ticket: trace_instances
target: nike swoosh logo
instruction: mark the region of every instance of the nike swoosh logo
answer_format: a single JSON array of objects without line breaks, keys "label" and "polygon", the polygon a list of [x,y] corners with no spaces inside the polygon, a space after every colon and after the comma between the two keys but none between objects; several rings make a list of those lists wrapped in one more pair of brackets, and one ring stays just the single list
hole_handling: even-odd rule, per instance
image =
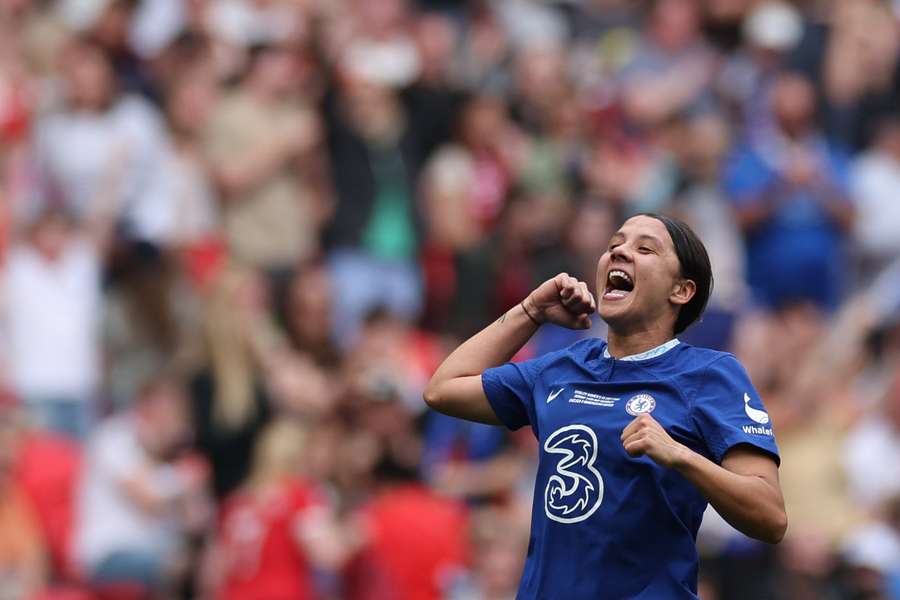
[{"label": "nike swoosh logo", "polygon": [[554,393],[550,393],[547,398],[547,402],[548,404],[558,396],[565,388],[560,388],[559,390]]}]

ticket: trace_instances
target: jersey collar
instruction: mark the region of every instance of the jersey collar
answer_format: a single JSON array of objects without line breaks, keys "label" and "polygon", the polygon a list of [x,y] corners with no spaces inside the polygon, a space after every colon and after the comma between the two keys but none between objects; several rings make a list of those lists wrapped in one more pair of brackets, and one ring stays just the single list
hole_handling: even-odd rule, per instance
[{"label": "jersey collar", "polygon": [[[662,355],[679,344],[681,342],[676,338],[674,338],[650,350],[637,354],[627,356],[617,359],[621,361],[637,361],[650,359]],[[604,347],[603,354],[604,358],[613,358],[608,351],[608,347]]]}]

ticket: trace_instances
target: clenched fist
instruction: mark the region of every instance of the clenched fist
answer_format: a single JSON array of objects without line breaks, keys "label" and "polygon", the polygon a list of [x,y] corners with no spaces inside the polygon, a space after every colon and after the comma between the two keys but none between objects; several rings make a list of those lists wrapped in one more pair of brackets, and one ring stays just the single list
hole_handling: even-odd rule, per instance
[{"label": "clenched fist", "polygon": [[596,303],[594,297],[589,290],[586,283],[570,276],[566,273],[561,273],[555,277],[546,281],[533,291],[523,302],[523,306],[529,315],[540,323],[548,322],[572,329],[587,329],[591,327],[591,316],[596,310]]},{"label": "clenched fist", "polygon": [[638,416],[624,429],[621,435],[621,440],[626,451],[632,457],[648,456],[659,465],[666,467],[676,467],[685,457],[685,453],[690,451],[687,447],[673,440],[660,424],[649,414],[645,413]]}]

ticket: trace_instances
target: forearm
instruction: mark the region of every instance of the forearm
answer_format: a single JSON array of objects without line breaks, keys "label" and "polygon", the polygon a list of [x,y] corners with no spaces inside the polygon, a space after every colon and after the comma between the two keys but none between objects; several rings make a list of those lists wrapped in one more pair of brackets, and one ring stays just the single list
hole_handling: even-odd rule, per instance
[{"label": "forearm", "polygon": [[510,310],[490,325],[464,343],[448,356],[433,375],[424,393],[425,402],[433,409],[449,415],[474,421],[495,424],[500,423],[489,404],[481,386],[481,373],[486,369],[503,364],[511,359],[536,331],[538,325],[529,318],[521,304]]},{"label": "forearm", "polygon": [[488,368],[500,365],[508,361],[518,352],[537,330],[537,325],[525,312],[523,305],[519,304],[512,308],[490,325],[468,340],[449,355],[433,375],[432,382],[463,376],[478,375]]},{"label": "forearm", "polygon": [[679,459],[673,466],[676,470],[697,487],[721,516],[734,527],[748,536],[770,543],[778,543],[783,537],[787,526],[782,497],[779,488],[759,475],[735,473],[714,463],[701,455],[684,447]]},{"label": "forearm", "polygon": [[784,184],[778,180],[774,180],[753,200],[739,206],[735,210],[735,217],[740,229],[746,232],[754,229],[773,215],[777,209],[782,199],[788,192]]},{"label": "forearm", "polygon": [[495,322],[471,338],[454,351],[435,372],[424,393],[424,399],[430,407],[440,412],[464,419],[492,424],[501,424],[488,400],[482,385],[481,375],[485,369],[503,364],[511,359],[536,331],[540,323],[548,322],[574,329],[588,329],[591,325],[590,315],[596,311],[596,303],[586,284],[565,273],[560,274],[544,282],[521,303],[508,311]]},{"label": "forearm", "polygon": [[220,184],[227,197],[242,193],[254,187],[271,176],[285,165],[288,155],[286,148],[283,144],[275,143],[269,146],[258,149],[239,158],[235,158],[217,169],[217,176]]}]

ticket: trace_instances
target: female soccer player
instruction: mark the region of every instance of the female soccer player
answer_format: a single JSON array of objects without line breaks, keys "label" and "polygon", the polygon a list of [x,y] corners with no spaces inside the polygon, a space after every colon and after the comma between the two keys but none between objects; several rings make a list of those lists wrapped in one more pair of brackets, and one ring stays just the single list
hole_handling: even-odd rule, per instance
[{"label": "female soccer player", "polygon": [[543,283],[522,302],[456,349],[438,369],[425,391],[425,401],[434,409],[459,418],[517,428],[529,424],[541,444],[528,553],[518,599],[696,599],[698,562],[694,539],[708,502],[736,528],[753,537],[777,544],[788,526],[777,471],[779,458],[769,419],[745,371],[732,355],[682,344],[675,337],[700,316],[711,292],[712,278],[708,253],[687,225],[659,215],[640,215],[625,221],[598,262],[599,315],[609,324],[608,342],[592,338],[534,360],[505,364],[546,321],[578,330],[588,328],[597,305],[586,284],[563,273]]}]

